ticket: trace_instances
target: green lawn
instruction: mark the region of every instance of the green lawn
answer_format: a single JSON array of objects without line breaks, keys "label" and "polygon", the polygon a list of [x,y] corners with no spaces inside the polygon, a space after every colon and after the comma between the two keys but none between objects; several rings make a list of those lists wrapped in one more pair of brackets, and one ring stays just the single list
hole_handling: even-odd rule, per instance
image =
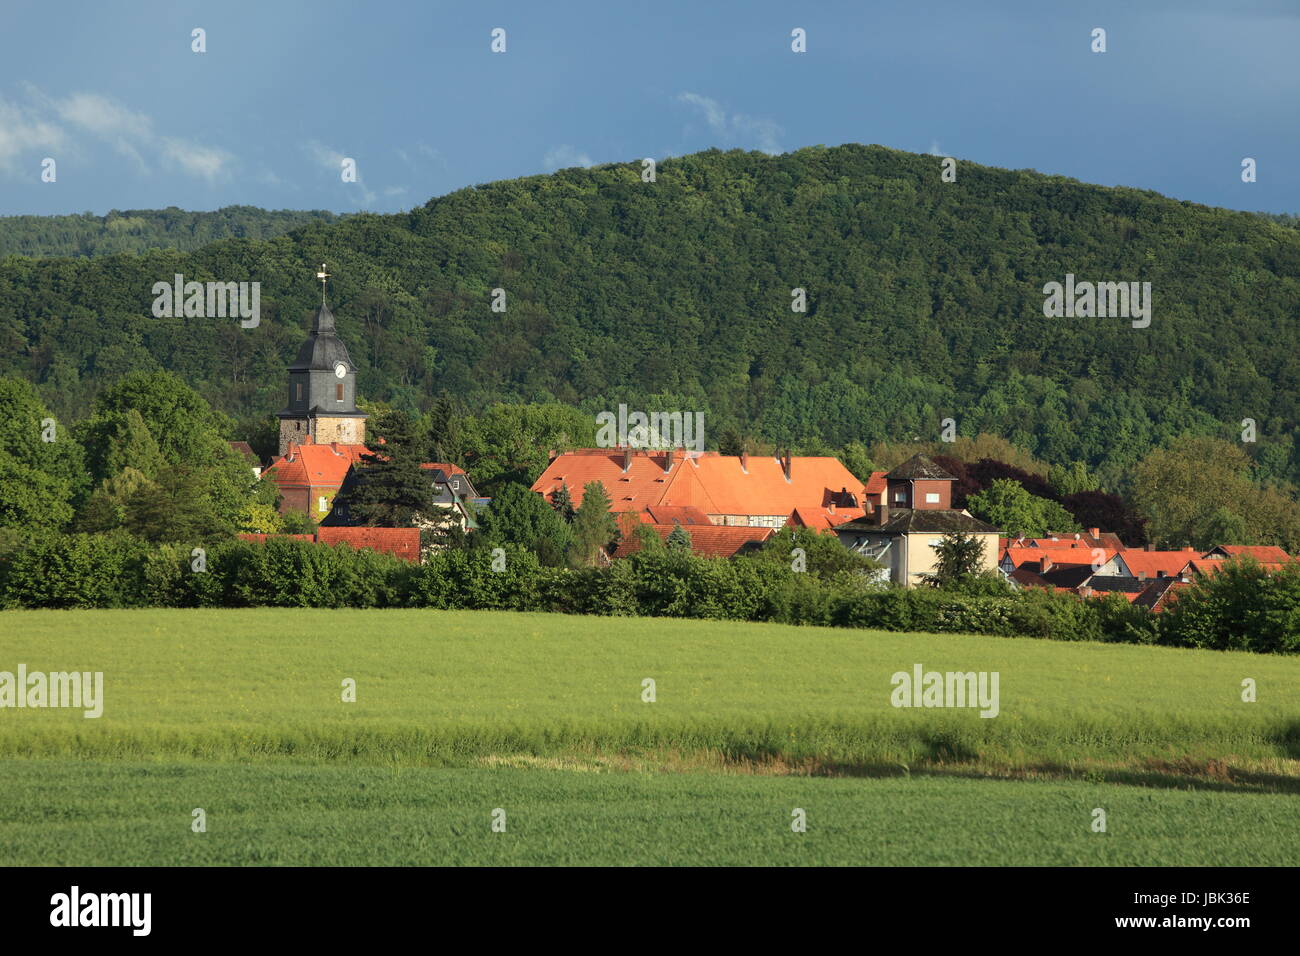
[{"label": "green lawn", "polygon": [[[760,863],[765,864],[1293,864],[1300,852],[1300,658],[968,636],[916,635],[740,623],[472,612],[248,609],[0,612],[0,671],[104,671],[104,714],[95,720],[69,710],[0,708],[0,864]],[[891,675],[920,663],[926,670],[999,671],[1000,714],[985,720],[973,709],[903,709],[890,706]],[[789,830],[794,807],[808,810],[808,833]],[[194,807],[208,812],[208,833],[189,831]],[[490,816],[498,806],[507,813],[507,832],[491,833]],[[1090,831],[1095,806],[1108,812],[1108,833]],[[1240,700],[1244,678],[1257,681],[1258,703]],[[343,679],[357,681],[357,702],[341,701]],[[643,678],[656,681],[657,701],[641,701]]]},{"label": "green lawn", "polygon": [[[1293,865],[1300,854],[1300,797],[1144,788],[1080,782],[1016,782],[947,778],[840,779],[672,773],[592,773],[507,769],[394,769],[348,766],[255,766],[21,760],[0,762],[6,796],[0,803],[0,865],[273,864],[316,865],[578,864],[1093,865]],[[192,810],[206,810],[207,833],[191,832]],[[794,808],[806,810],[807,832],[791,831]],[[1092,833],[1093,809],[1106,811],[1107,832]],[[492,812],[505,810],[505,832],[491,832]]]}]

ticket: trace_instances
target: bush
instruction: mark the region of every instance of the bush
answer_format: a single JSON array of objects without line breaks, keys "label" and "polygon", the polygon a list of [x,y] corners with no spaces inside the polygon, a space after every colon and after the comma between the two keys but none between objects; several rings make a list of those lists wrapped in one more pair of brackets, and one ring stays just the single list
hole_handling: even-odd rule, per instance
[{"label": "bush", "polygon": [[8,539],[0,550],[0,607],[64,608],[169,606],[396,607],[546,611],[617,616],[635,615],[759,621],[915,632],[964,633],[1138,643],[1282,653],[1300,652],[1300,563],[1272,573],[1250,560],[1225,562],[1222,570],[1182,591],[1170,610],[1157,617],[1116,595],[1089,600],[1035,589],[1013,593],[978,581],[954,591],[876,586],[856,566],[801,573],[778,561],[709,559],[670,549],[647,549],[602,568],[545,567],[534,552],[511,544],[501,549],[451,549],[435,552],[418,567],[388,555],[285,538],[262,542],[226,541],[206,549],[204,571],[195,570],[189,544],[152,545],[122,532]]},{"label": "bush", "polygon": [[1270,572],[1249,557],[1224,561],[1220,570],[1197,581],[1177,595],[1170,609],[1161,614],[1159,624],[1159,643],[1171,645],[1202,648],[1244,650],[1265,653],[1295,653],[1300,650],[1300,564],[1291,564]]}]

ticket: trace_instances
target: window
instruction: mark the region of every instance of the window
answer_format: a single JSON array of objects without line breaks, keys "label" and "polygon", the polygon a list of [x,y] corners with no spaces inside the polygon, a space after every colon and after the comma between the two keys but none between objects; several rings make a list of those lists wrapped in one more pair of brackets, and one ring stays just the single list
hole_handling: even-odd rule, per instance
[{"label": "window", "polygon": [[318,511],[323,512],[327,511],[328,507],[327,498],[324,496],[319,496],[318,501]]},{"label": "window", "polygon": [[297,401],[301,401],[303,398],[303,387],[302,383],[296,383],[295,390],[295,397]]},{"label": "window", "polygon": [[336,385],[336,401],[340,402],[344,402],[344,386],[341,382]]},{"label": "window", "polygon": [[927,492],[926,495],[926,503],[940,503],[940,493]]},{"label": "window", "polygon": [[906,492],[903,490],[899,490],[895,492],[895,500],[896,504],[901,503],[906,501]]}]

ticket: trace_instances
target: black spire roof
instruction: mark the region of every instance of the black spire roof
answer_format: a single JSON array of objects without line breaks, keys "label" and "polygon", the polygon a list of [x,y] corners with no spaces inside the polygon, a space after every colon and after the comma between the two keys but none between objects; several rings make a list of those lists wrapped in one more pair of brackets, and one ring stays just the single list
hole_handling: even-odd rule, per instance
[{"label": "black spire roof", "polygon": [[351,372],[356,370],[351,361],[345,345],[338,337],[335,330],[334,316],[325,304],[315,313],[309,337],[300,348],[296,360],[289,367],[289,371],[318,370],[331,370],[340,362],[344,363]]}]

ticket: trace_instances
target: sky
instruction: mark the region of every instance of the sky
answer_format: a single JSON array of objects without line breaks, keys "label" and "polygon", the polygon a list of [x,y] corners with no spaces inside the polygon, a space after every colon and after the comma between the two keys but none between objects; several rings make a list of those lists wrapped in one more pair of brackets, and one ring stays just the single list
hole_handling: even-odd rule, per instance
[{"label": "sky", "polygon": [[[208,210],[237,203],[272,208],[397,212],[466,186],[570,167],[682,155],[712,147],[784,152],[811,145],[862,143],[1157,191],[1179,199],[1239,209],[1300,213],[1300,0],[952,0],[563,2],[268,0],[0,0],[0,216],[167,207]],[[1256,182],[1242,182],[1242,161],[1255,159]],[[806,31],[806,53],[792,51],[794,29]],[[343,160],[355,160],[356,182],[343,182]],[[495,29],[505,30],[505,52],[492,52]],[[1106,52],[1092,52],[1096,28],[1104,29]],[[194,52],[193,30],[203,29],[206,52]],[[53,182],[42,180],[45,159],[54,159]]]}]

